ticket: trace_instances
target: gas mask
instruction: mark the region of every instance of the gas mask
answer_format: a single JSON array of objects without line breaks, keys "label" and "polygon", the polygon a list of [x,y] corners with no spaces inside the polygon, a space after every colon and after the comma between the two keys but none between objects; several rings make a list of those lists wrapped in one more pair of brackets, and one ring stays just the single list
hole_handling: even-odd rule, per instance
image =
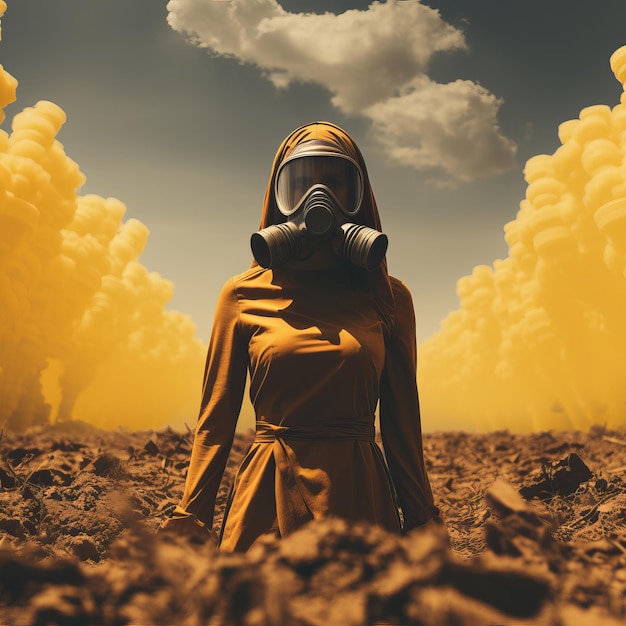
[{"label": "gas mask", "polygon": [[312,140],[297,146],[289,157],[281,163],[276,174],[274,190],[278,208],[286,218],[285,222],[272,225],[253,234],[251,238],[251,246],[254,257],[261,266],[267,268],[278,267],[292,258],[305,243],[312,249],[324,247],[330,248],[338,256],[363,269],[372,270],[379,266],[386,253],[388,242],[387,236],[376,230],[350,221],[360,212],[363,196],[363,174],[357,162],[336,150],[335,146],[319,140]]}]

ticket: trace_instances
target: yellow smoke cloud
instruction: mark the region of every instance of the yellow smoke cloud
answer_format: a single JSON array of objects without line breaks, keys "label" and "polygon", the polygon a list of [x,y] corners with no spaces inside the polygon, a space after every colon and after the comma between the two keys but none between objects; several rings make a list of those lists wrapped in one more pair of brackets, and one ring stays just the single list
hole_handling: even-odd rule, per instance
[{"label": "yellow smoke cloud", "polygon": [[[52,102],[41,101],[14,116],[10,134],[0,130],[0,424],[20,428],[54,419],[82,419],[103,427],[157,427],[170,423],[178,425],[196,416],[205,347],[195,336],[195,327],[187,316],[164,309],[172,295],[173,285],[158,274],[147,270],[138,260],[146,244],[149,229],[136,219],[123,220],[126,208],[119,200],[92,195],[80,196],[76,192],[86,179],[77,165],[66,154],[56,137],[67,116]],[[17,81],[0,66],[0,107],[14,101]],[[0,0],[0,18],[7,6]]]},{"label": "yellow smoke cloud", "polygon": [[[424,413],[435,428],[481,429],[506,428],[520,432],[540,429],[587,428],[592,424],[624,425],[626,421],[626,203],[626,92],[617,106],[596,105],[583,109],[578,117],[559,126],[560,147],[551,155],[538,155],[527,161],[524,173],[528,187],[515,220],[504,226],[510,256],[494,262],[493,267],[479,266],[456,284],[461,307],[442,322],[440,331],[420,347],[419,379]],[[626,87],[626,45],[615,52],[609,62],[616,77]]]}]

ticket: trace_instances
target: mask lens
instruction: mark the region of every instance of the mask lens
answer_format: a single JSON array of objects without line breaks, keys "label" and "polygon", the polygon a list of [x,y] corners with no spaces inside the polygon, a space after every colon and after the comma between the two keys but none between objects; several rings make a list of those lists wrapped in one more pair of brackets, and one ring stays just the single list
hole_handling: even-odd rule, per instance
[{"label": "mask lens", "polygon": [[284,215],[289,215],[297,209],[303,198],[314,185],[322,184],[328,188],[333,194],[343,212],[351,216],[358,212],[361,202],[363,185],[360,171],[354,162],[341,156],[309,155],[295,158],[285,163],[279,171],[276,183],[276,196],[279,209]]}]

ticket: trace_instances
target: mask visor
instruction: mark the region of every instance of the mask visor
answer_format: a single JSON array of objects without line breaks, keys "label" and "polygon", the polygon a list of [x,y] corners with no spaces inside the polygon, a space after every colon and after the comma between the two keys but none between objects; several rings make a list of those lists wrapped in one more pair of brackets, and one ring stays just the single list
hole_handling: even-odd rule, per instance
[{"label": "mask visor", "polygon": [[282,214],[288,216],[296,211],[309,190],[316,185],[324,185],[333,195],[341,211],[348,216],[354,216],[360,208],[363,194],[363,185],[361,172],[356,163],[350,159],[341,155],[304,155],[285,161],[281,166],[277,175],[275,190],[278,207]]}]

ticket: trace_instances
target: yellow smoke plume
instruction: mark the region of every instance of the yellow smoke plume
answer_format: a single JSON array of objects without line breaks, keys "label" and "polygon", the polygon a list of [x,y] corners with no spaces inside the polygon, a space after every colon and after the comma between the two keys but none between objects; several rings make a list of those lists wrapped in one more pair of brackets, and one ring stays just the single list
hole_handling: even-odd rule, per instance
[{"label": "yellow smoke plume", "polygon": [[[76,194],[86,178],[55,137],[66,120],[64,112],[52,102],[41,101],[14,116],[10,134],[0,130],[0,425],[19,428],[52,420],[82,419],[103,427],[149,428],[195,420],[199,398],[204,347],[195,336],[195,327],[187,316],[164,309],[173,292],[173,285],[158,274],[147,270],[138,260],[147,241],[148,229],[136,219],[123,220],[126,208],[118,199]],[[0,108],[15,100],[17,81],[0,66]],[[0,18],[7,6],[0,0]]]},{"label": "yellow smoke plume", "polygon": [[[524,172],[528,187],[515,220],[504,226],[510,256],[489,266],[479,266],[456,283],[461,308],[447,316],[438,332],[420,347],[419,379],[424,413],[434,427],[476,430],[503,428],[521,432],[542,429],[586,429],[592,424],[625,425],[626,419],[626,94],[622,94],[620,103],[612,108],[601,104],[583,109],[578,118],[559,125],[560,147],[551,155],[538,155],[527,161]],[[615,52],[609,61],[616,78],[626,87],[626,45]]]}]

